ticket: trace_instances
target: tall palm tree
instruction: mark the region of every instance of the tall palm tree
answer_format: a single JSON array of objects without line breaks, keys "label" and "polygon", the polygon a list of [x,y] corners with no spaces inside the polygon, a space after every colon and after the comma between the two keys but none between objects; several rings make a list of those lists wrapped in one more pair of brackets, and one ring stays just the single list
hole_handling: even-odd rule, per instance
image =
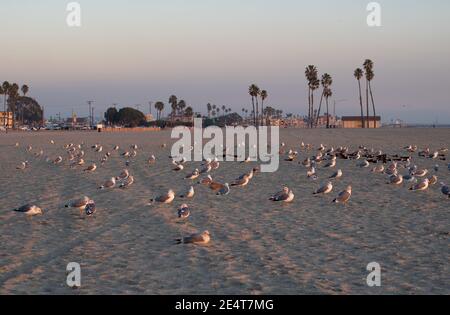
[{"label": "tall palm tree", "polygon": [[254,84],[252,84],[249,88],[249,94],[252,98],[253,115],[254,125],[257,126],[257,122],[256,118],[257,108],[255,111],[255,98],[256,100],[256,106],[258,106],[258,102],[257,98],[260,92],[259,88]]},{"label": "tall palm tree", "polygon": [[[10,83],[8,81],[4,81],[2,85],[2,90],[4,97],[4,112],[8,111],[7,110],[6,102],[10,87]],[[5,118],[4,123],[6,127],[6,125],[7,121]]]},{"label": "tall palm tree", "polygon": [[178,104],[178,100],[176,96],[175,95],[171,95],[169,99],[169,104],[171,104],[172,113],[171,114],[172,118],[171,119],[173,124],[174,116],[175,116]]},{"label": "tall palm tree", "polygon": [[369,59],[366,59],[364,62],[363,66],[364,66],[366,78],[366,110],[367,110],[366,114],[366,118],[367,128],[370,128],[370,124],[369,101],[369,82],[370,74],[372,71],[373,66],[373,62]]},{"label": "tall palm tree", "polygon": [[331,86],[333,82],[331,75],[330,75],[327,73],[325,73],[322,77],[321,83],[323,88],[320,101],[319,108],[318,110],[315,124],[316,126],[317,127],[321,111],[321,107],[322,105],[323,99],[325,96],[325,90]]},{"label": "tall palm tree", "polygon": [[268,92],[266,90],[262,90],[260,94],[261,98],[261,125],[265,126],[264,121],[264,102],[267,98],[268,96]]},{"label": "tall palm tree", "polygon": [[223,104],[222,107],[221,106],[223,112],[223,116],[224,115],[227,113],[226,108],[225,104],[224,106]]},{"label": "tall palm tree", "polygon": [[161,117],[162,111],[164,108],[164,103],[160,101],[159,101],[155,103],[155,107],[157,110],[157,120],[161,120]]},{"label": "tall palm tree", "polygon": [[8,91],[8,103],[9,109],[13,114],[13,128],[15,127],[16,103],[19,96],[19,85],[15,83],[13,83],[10,87]]},{"label": "tall palm tree", "polygon": [[330,127],[330,123],[329,119],[330,115],[329,110],[329,104],[328,99],[332,96],[332,92],[331,88],[327,87],[324,91],[324,97],[326,101],[327,113],[327,124],[326,128],[329,129]]},{"label": "tall palm tree", "polygon": [[364,114],[363,105],[362,95],[361,86],[361,79],[363,78],[364,74],[363,70],[361,68],[357,68],[354,73],[354,77],[356,78],[358,82],[359,94],[360,105],[361,117],[361,122],[362,128],[365,128]]},{"label": "tall palm tree", "polygon": [[312,127],[313,116],[314,106],[314,90],[315,90],[319,87],[320,83],[318,79],[318,72],[316,66],[312,65],[306,66],[305,75],[308,82],[308,124],[311,129]]},{"label": "tall palm tree", "polygon": [[366,74],[368,82],[369,88],[369,92],[372,105],[373,113],[373,128],[376,128],[376,111],[375,107],[373,94],[371,86],[371,83],[375,76],[373,69],[373,62],[370,68],[369,68],[367,73]]}]

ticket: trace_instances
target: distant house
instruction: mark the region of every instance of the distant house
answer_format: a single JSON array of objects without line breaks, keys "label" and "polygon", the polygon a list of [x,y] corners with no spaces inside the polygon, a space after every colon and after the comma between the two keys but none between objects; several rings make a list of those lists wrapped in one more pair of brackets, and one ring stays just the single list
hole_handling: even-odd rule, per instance
[{"label": "distant house", "polygon": [[13,113],[11,112],[0,112],[0,126],[5,127],[12,128],[13,122]]},{"label": "distant house", "polygon": [[[353,129],[362,128],[362,124],[361,117],[359,116],[343,116],[342,119],[342,127],[348,129]],[[370,128],[374,128],[374,121],[375,123],[375,128],[381,128],[381,117],[379,116],[372,117],[374,116],[370,117],[369,118],[369,126]],[[367,125],[367,117],[364,117],[364,121],[365,121]]]},{"label": "distant house", "polygon": [[70,129],[86,129],[90,128],[90,119],[88,118],[81,118],[74,116],[72,117],[67,119],[64,123],[64,127]]}]

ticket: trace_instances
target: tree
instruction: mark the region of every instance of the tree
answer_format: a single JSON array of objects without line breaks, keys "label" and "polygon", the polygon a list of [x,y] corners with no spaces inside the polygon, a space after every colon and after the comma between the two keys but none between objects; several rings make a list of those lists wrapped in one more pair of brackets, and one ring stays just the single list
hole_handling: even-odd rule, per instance
[{"label": "tree", "polygon": [[179,114],[183,114],[184,110],[186,107],[187,106],[185,101],[184,100],[180,100],[178,103],[177,107],[179,111]]},{"label": "tree", "polygon": [[118,118],[118,112],[116,108],[115,107],[111,107],[109,108],[108,108],[104,115],[105,120],[107,124],[111,126],[118,121],[115,120]]},{"label": "tree", "polygon": [[19,94],[19,88],[18,84],[14,83],[13,83],[8,90],[8,110],[12,112],[13,114],[13,128],[15,127],[16,115],[16,102],[20,95]]},{"label": "tree", "polygon": [[324,96],[325,96],[325,90],[331,86],[333,82],[331,75],[330,75],[326,73],[322,76],[322,78],[321,82],[323,89],[320,101],[319,108],[317,114],[315,126],[316,125],[317,127],[319,119],[321,111],[321,108]]},{"label": "tree", "polygon": [[[8,81],[4,81],[2,85],[2,93],[4,97],[4,112],[8,111],[7,110],[6,104],[7,98],[8,93],[9,95],[10,83]],[[7,120],[5,118],[4,122],[6,127]]]},{"label": "tree", "polygon": [[145,124],[145,115],[141,112],[140,111],[133,108],[128,107],[120,109],[117,115],[117,121],[121,124],[128,127],[136,127]]},{"label": "tree", "polygon": [[256,100],[256,106],[258,106],[258,103],[257,98],[260,92],[259,88],[254,84],[252,84],[249,88],[249,94],[252,98],[252,102],[253,114],[254,125],[257,126],[256,116],[257,112],[257,108],[255,111],[255,98]]},{"label": "tree", "polygon": [[375,107],[373,94],[372,92],[371,83],[375,76],[373,69],[374,65],[374,63],[370,60],[366,60],[364,65],[366,69],[366,78],[368,82],[368,85],[370,97],[372,105],[373,113],[373,120],[374,128],[376,128],[376,111]]},{"label": "tree", "polygon": [[159,101],[155,103],[155,107],[157,110],[157,120],[161,120],[161,116],[162,112],[164,109],[164,103],[160,101]]},{"label": "tree", "polygon": [[208,102],[207,107],[208,118],[212,117],[211,116],[212,107],[210,103],[209,104]]},{"label": "tree", "polygon": [[264,127],[264,102],[267,98],[268,96],[268,92],[266,90],[262,90],[260,94],[261,98],[261,123]]},{"label": "tree", "polygon": [[27,92],[28,94],[29,88],[27,85],[22,85],[21,90],[23,94],[23,96],[26,96]]},{"label": "tree", "polygon": [[364,75],[364,73],[362,69],[361,68],[357,68],[354,73],[354,77],[356,78],[358,82],[359,92],[360,110],[361,112],[361,120],[362,128],[365,128],[364,114],[363,105],[362,95],[361,86],[361,82],[360,82]]},{"label": "tree", "polygon": [[366,78],[366,110],[367,110],[366,114],[367,120],[366,118],[367,124],[367,128],[370,128],[370,124],[369,101],[369,78],[371,78],[372,69],[373,67],[373,63],[370,59],[366,59],[363,65],[365,70]]},{"label": "tree", "polygon": [[185,113],[186,116],[191,117],[193,116],[193,108],[190,106],[186,108]]},{"label": "tree", "polygon": [[308,124],[311,129],[313,125],[314,100],[314,91],[320,86],[320,82],[318,79],[318,72],[316,66],[312,65],[308,65],[305,71],[305,75],[308,82],[308,102],[309,106],[308,111]]},{"label": "tree", "polygon": [[178,105],[178,100],[176,96],[175,95],[171,95],[169,99],[169,104],[171,104],[171,108],[172,110],[171,114],[172,118],[172,123],[175,115]]}]

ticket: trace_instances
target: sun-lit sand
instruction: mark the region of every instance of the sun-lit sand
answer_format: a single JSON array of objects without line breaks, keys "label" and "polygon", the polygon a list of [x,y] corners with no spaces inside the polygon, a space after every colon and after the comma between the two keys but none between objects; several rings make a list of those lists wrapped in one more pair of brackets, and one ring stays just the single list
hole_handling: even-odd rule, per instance
[{"label": "sun-lit sand", "polygon": [[[314,153],[300,150],[300,142],[333,146],[349,146],[354,152],[361,144],[390,154],[401,153],[406,145],[415,144],[420,148],[429,147],[433,150],[449,146],[450,129],[312,130],[285,129],[280,134],[287,148],[298,150],[300,155],[296,162],[288,162],[281,158],[278,173],[257,173],[247,186],[232,188],[229,195],[219,197],[207,187],[195,184],[195,197],[191,200],[177,198],[189,189],[194,182],[183,178],[197,168],[201,169],[200,163],[186,163],[184,171],[174,172],[169,158],[172,142],[169,131],[137,133],[53,132],[0,134],[0,235],[0,294],[91,294],[348,294],[450,294],[449,279],[449,252],[450,200],[441,194],[439,183],[422,192],[408,192],[409,183],[398,186],[386,185],[387,175],[370,173],[371,168],[357,168],[357,161],[337,159],[337,168],[317,168],[318,181],[307,180],[305,167],[297,163]],[[126,189],[97,190],[99,186],[125,169],[125,158],[119,156],[133,144],[137,144],[138,149],[128,168],[134,179],[134,184]],[[68,157],[62,145],[84,141],[85,165],[72,168],[67,160],[59,165],[46,162],[45,158]],[[222,163],[218,170],[211,173],[215,181],[229,183],[258,164],[251,163]],[[437,175],[440,182],[450,183],[449,161],[420,158],[414,153],[414,163],[434,174],[434,164],[441,165]],[[77,209],[63,208],[67,201],[85,196],[95,200],[97,211],[93,217],[82,216]],[[175,239],[206,230],[210,231],[211,241],[208,245],[175,245]],[[78,262],[81,266],[81,288],[74,290],[66,286],[66,267],[69,262]],[[372,262],[380,263],[382,270],[382,287],[368,288],[366,266]],[[326,195],[312,195],[338,168],[343,170],[343,178],[333,181],[333,192]],[[294,202],[287,204],[272,203],[268,198],[287,185],[295,195]],[[36,204],[44,210],[44,215],[31,217],[11,210],[27,203]],[[167,193],[172,188],[178,196],[173,203],[148,205],[150,199]],[[353,186],[352,198],[347,205],[333,204],[332,200],[349,185]],[[187,220],[178,219],[177,211],[183,203],[188,203],[191,214]],[[103,166],[99,161],[108,150],[112,155]],[[103,146],[103,152],[97,152],[90,147],[97,142]],[[17,165],[26,160],[30,163],[28,168],[17,170]],[[93,163],[99,167],[93,172],[82,171]],[[154,154],[157,161],[149,166],[148,159]],[[42,149],[45,153],[39,157],[32,155]],[[32,153],[25,150],[30,144],[33,148]],[[121,150],[113,151],[114,145],[119,145]]]}]

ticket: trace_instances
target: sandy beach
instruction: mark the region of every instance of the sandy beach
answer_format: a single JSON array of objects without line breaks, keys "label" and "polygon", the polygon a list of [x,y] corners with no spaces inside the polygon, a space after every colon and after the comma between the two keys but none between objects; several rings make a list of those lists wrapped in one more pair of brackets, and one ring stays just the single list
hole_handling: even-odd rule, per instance
[{"label": "sandy beach", "polygon": [[[170,157],[171,146],[170,131],[134,133],[58,132],[0,133],[0,234],[0,294],[450,294],[449,235],[450,231],[449,200],[440,191],[439,183],[422,192],[408,192],[409,183],[396,188],[386,184],[387,175],[370,173],[370,168],[359,168],[354,160],[338,160],[338,166],[344,173],[331,194],[317,197],[312,194],[335,170],[318,167],[319,181],[306,179],[306,169],[297,163],[314,153],[300,150],[300,142],[333,146],[349,146],[354,152],[360,144],[391,154],[401,154],[406,145],[415,144],[421,149],[429,146],[432,151],[449,145],[450,129],[310,130],[286,129],[279,132],[286,147],[299,150],[300,156],[296,162],[287,162],[281,157],[279,172],[257,174],[247,187],[233,189],[228,196],[217,196],[206,187],[195,185],[196,197],[188,202],[192,213],[188,220],[177,219],[177,208],[186,201],[176,198],[171,205],[145,206],[150,199],[173,188],[178,195],[185,192],[192,182],[182,179],[201,164],[197,162],[187,163],[184,172],[173,172]],[[66,159],[60,166],[45,162],[45,157],[67,156],[63,144],[84,142],[86,166],[94,161],[100,167],[93,173],[84,173],[81,167],[71,169]],[[138,144],[138,154],[127,167],[136,180],[129,189],[97,190],[99,185],[125,168],[125,159],[119,155],[133,144]],[[220,183],[229,182],[258,164],[224,163],[211,176]],[[81,216],[78,210],[63,208],[66,201],[85,195],[96,201],[97,211],[93,217]],[[432,176],[435,163],[441,165],[437,175],[440,181],[450,184],[449,161],[420,158],[414,153],[413,163],[429,170]],[[211,242],[206,246],[174,245],[174,239],[207,229],[211,234]],[[69,262],[77,262],[81,265],[82,287],[75,290],[66,285],[66,267]],[[382,287],[368,288],[366,265],[376,261],[382,266]],[[292,204],[276,204],[267,199],[286,185],[296,194]],[[27,203],[37,204],[45,210],[43,215],[30,218],[11,210]],[[353,197],[347,205],[335,205],[330,201],[348,185],[353,185]],[[101,167],[100,160],[107,150],[113,154],[108,162]],[[103,153],[94,152],[90,147],[97,142],[104,146]],[[16,166],[27,159],[30,166],[24,170],[16,170]],[[152,153],[158,161],[152,167],[146,163]],[[44,157],[33,156],[42,148]],[[116,152],[111,149],[118,144],[121,149]],[[30,145],[34,148],[31,153],[25,149]]]}]

